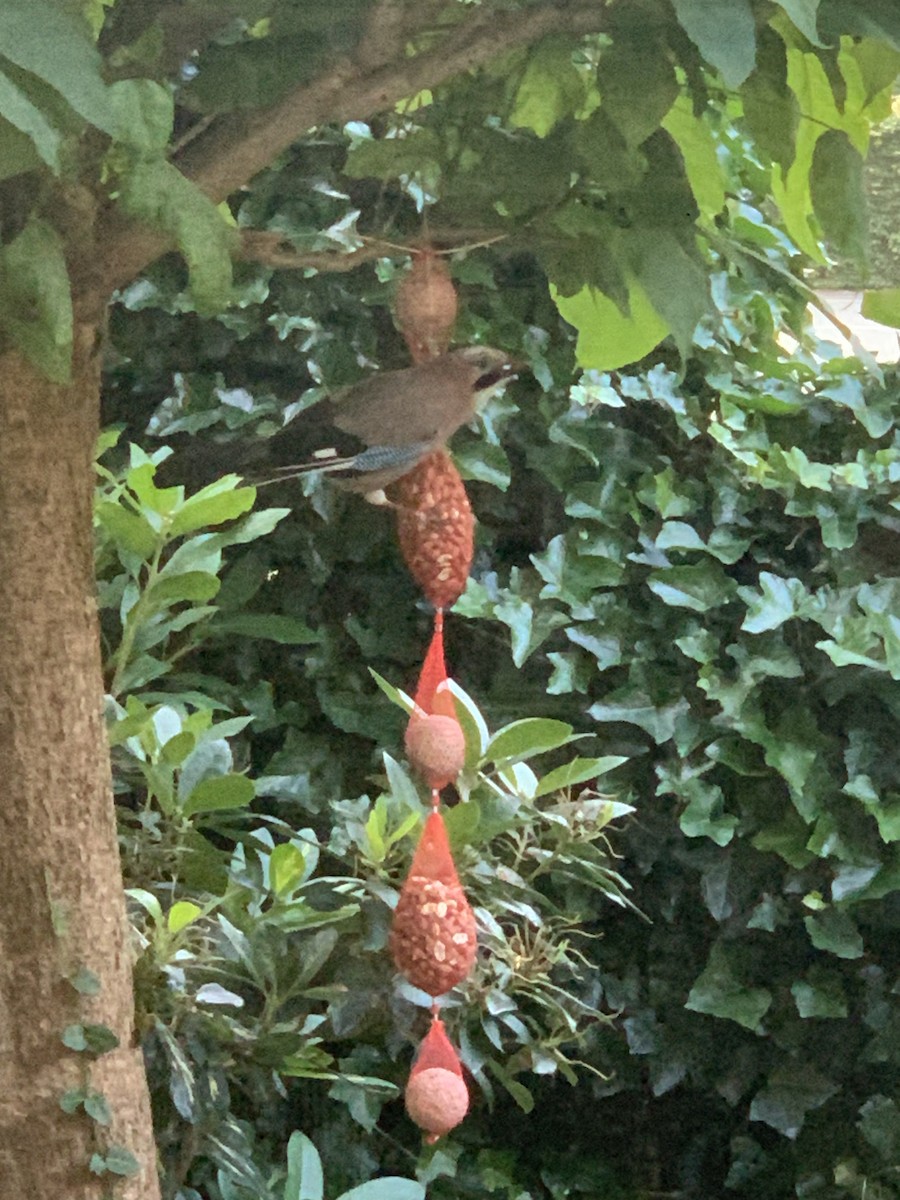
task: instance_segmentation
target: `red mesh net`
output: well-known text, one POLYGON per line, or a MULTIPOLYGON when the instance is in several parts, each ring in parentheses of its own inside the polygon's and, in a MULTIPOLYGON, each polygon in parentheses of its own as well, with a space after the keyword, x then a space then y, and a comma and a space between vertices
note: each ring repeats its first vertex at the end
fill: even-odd
POLYGON ((421 671, 414 699, 417 707, 427 714, 437 714, 455 717, 456 713, 445 664, 442 622, 436 622, 434 632, 421 671))
POLYGON ((464 1073, 456 1050, 448 1038, 443 1022, 439 1017, 435 1017, 429 1030, 420 1047, 410 1074, 410 1079, 423 1070, 434 1068, 442 1068, 450 1071, 462 1078, 464 1073))
POLYGON ((409 875, 439 880, 447 884, 459 884, 459 879, 451 853, 445 825, 440 812, 432 811, 426 819, 421 837, 410 865, 409 875))

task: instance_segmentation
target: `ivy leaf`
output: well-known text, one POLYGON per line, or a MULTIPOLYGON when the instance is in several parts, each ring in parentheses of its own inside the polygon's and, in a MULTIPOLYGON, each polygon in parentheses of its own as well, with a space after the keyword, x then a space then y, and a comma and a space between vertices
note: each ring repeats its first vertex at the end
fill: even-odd
POLYGON ((804 923, 813 946, 818 949, 827 951, 840 958, 849 959, 859 958, 863 954, 864 948, 863 940, 855 923, 848 913, 834 908, 830 908, 822 912, 809 915, 804 918, 804 923))
POLYGON ((807 1113, 823 1104, 839 1090, 838 1085, 823 1076, 812 1065, 792 1063, 775 1068, 769 1076, 766 1086, 754 1097, 750 1109, 750 1119, 768 1124, 790 1139, 796 1139, 803 1125, 807 1113))
POLYGON ((752 1031, 757 1031, 763 1017, 772 1003, 772 996, 768 989, 745 986, 733 971, 728 954, 720 942, 712 947, 706 967, 692 987, 685 1006, 689 1010, 731 1020, 752 1031))
POLYGON ((790 988, 801 1019, 820 1018, 842 1018, 848 1015, 848 1007, 840 977, 836 974, 823 969, 812 967, 803 980, 796 981, 790 988))
POLYGON ((103 1170, 124 1177, 130 1177, 140 1173, 140 1164, 132 1153, 126 1148, 116 1144, 112 1144, 107 1149, 103 1160, 103 1170))
POLYGON ((900 1112, 895 1101, 880 1094, 874 1094, 859 1109, 859 1119, 857 1126, 865 1139, 882 1157, 885 1162, 892 1163, 897 1162, 900 1151, 900 1112))
POLYGON ((656 705, 645 693, 629 688, 624 688, 611 693, 607 701, 594 704, 588 711, 590 716, 599 722, 624 722, 636 725, 649 734, 657 744, 662 744, 673 737, 678 719, 689 711, 689 705, 683 698, 673 703, 656 705))
POLYGON ((740 590, 740 595, 748 600, 748 610, 741 627, 745 631, 755 634, 775 629, 788 620, 798 615, 798 611, 807 594, 800 580, 793 578, 785 579, 763 570, 759 575, 760 593, 755 593, 749 588, 740 590))
POLYGON ((686 608, 703 613, 727 603, 735 595, 736 585, 724 572, 718 562, 709 561, 698 565, 670 567, 651 572, 647 581, 648 588, 667 605, 686 608))
POLYGON ((105 1096, 97 1092, 91 1092, 86 1095, 84 1101, 84 1109, 88 1116, 101 1126, 108 1126, 111 1122, 111 1111, 105 1096))

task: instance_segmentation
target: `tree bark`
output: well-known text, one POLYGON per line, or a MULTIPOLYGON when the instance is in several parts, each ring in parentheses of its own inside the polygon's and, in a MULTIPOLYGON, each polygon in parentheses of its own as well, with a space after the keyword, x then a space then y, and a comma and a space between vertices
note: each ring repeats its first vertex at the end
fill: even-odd
POLYGON ((0 1196, 34 1200, 159 1200, 148 1090, 140 1051, 134 1040, 131 960, 102 709, 103 692, 96 613, 92 544, 93 451, 97 434, 102 306, 98 303, 91 318, 77 323, 72 384, 52 385, 17 352, 0 359, 0 808, 0 1196), (104 1024, 118 1036, 119 1047, 97 1058, 67 1049, 61 1039, 66 1026, 81 1023, 104 1024), (140 1163, 140 1174, 124 1180, 90 1172, 91 1155, 103 1154, 111 1143, 127 1148, 140 1163), (87 1087, 104 1095, 113 1116, 106 1128, 80 1110, 68 1115, 59 1105, 62 1093, 87 1087), (83 994, 70 982, 83 967, 94 973, 101 985, 95 997, 83 994))

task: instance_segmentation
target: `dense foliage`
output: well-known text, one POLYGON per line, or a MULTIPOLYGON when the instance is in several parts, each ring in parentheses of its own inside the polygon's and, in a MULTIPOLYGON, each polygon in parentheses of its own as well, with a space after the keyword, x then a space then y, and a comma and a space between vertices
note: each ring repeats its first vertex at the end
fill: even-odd
MULTIPOLYGON (((572 780, 613 769, 599 784, 618 804, 581 790, 551 794, 568 775, 511 775, 480 750, 450 821, 480 912, 488 957, 450 1022, 488 1100, 449 1142, 417 1160, 430 1195, 617 1195, 892 1197, 899 1127, 895 1099, 896 751, 897 382, 870 363, 832 358, 824 345, 787 352, 774 339, 799 302, 771 285, 790 276, 790 246, 743 194, 730 219, 760 247, 743 271, 713 275, 717 314, 698 328, 684 375, 664 356, 624 374, 586 373, 571 391, 572 336, 556 319, 536 266, 520 254, 477 250, 455 264, 466 305, 459 332, 523 348, 533 368, 458 446, 480 520, 477 571, 449 626, 453 670, 494 727, 536 716, 565 725, 510 726, 520 750, 550 747, 573 727, 600 761, 572 780), (612 841, 619 863, 610 861, 603 824, 636 808, 612 841)), ((149 806, 128 820, 129 873, 150 913, 143 982, 164 1146, 176 1179, 227 1197, 269 1196, 290 1131, 300 1126, 321 1150, 333 1188, 356 1184, 376 1170, 411 1171, 417 1142, 391 1097, 404 1072, 417 1020, 414 996, 393 989, 383 949, 389 892, 402 874, 417 800, 395 753, 403 720, 369 675, 410 688, 429 624, 394 549, 391 517, 319 486, 289 512, 265 509, 228 531, 162 551, 171 580, 129 653, 145 652, 127 686, 143 699, 119 727, 165 765, 149 806), (197 777, 232 772, 235 754, 257 779, 251 820, 218 811, 252 801, 246 777, 190 799, 197 777), (226 725, 204 730, 212 700, 226 707, 226 725)), ((247 273, 241 313, 190 328, 201 369, 182 372, 151 427, 157 433, 270 420, 300 350, 313 376, 336 376, 358 352, 388 360, 397 353, 384 285, 368 267, 349 278, 247 273)), ((124 361, 110 376, 110 397, 139 377, 150 392, 186 362, 164 313, 182 304, 168 269, 126 293, 114 321, 117 346, 142 345, 141 373, 124 361)), ((240 516, 252 497, 229 483, 197 505, 197 522, 240 516)), ((135 505, 166 511, 139 453, 128 475, 135 505)), ((110 615, 138 596, 118 566, 108 566, 110 615)), ((147 537, 136 559, 114 558, 153 593, 144 562, 160 544, 147 537)), ((172 533, 198 530, 174 508, 172 533)))
POLYGON ((898 1194, 897 754, 898 400, 896 375, 805 342, 790 353, 777 340, 788 326, 802 340, 803 262, 866 249, 858 180, 871 122, 885 115, 900 61, 900 18, 888 0, 641 0, 602 5, 270 3, 6 0, 0 22, 2 336, 56 380, 68 379, 78 305, 120 284, 110 320, 97 530, 100 607, 123 856, 139 943, 136 994, 168 1200, 382 1199, 497 1195, 524 1200, 660 1195, 889 1200, 898 1194), (389 915, 424 808, 396 748, 431 619, 399 562, 390 516, 315 482, 259 500, 232 476, 191 497, 153 482, 161 438, 172 441, 190 486, 190 447, 263 435, 328 389, 407 359, 390 317, 391 288, 410 246, 429 241, 450 251, 463 305, 456 341, 499 344, 528 363, 520 381, 454 444, 480 521, 474 576, 447 630, 470 757, 448 822, 485 942, 477 973, 446 1008, 478 1101, 456 1136, 425 1152, 395 1099, 425 1022, 424 997, 397 983, 385 952, 389 915), (90 260, 92 222, 110 231, 107 262, 90 260), (180 249, 133 283, 130 276, 169 244, 180 249), (148 251, 134 250, 134 220, 156 229, 148 251))

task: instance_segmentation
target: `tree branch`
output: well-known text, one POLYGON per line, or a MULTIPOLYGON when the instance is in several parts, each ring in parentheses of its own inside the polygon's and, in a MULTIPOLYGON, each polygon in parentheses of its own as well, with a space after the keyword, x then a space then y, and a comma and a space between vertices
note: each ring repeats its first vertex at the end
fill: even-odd
MULTIPOLYGON (((222 116, 190 142, 172 159, 181 171, 218 203, 270 164, 294 142, 316 125, 366 118, 427 87, 433 88, 465 71, 478 68, 513 48, 530 44, 553 32, 587 33, 600 30, 605 22, 605 8, 598 4, 574 5, 563 2, 542 5, 500 15, 477 10, 436 45, 421 53, 370 66, 363 65, 381 59, 388 42, 395 41, 395 27, 385 39, 384 31, 371 28, 357 49, 355 60, 340 60, 311 83, 296 88, 267 109, 247 114, 233 113, 222 116)), ((125 284, 162 253, 173 247, 165 235, 112 213, 110 217, 104 278, 109 292, 125 284)), ((397 0, 381 0, 375 10, 396 19, 397 0)), ((404 30, 404 44, 424 31, 421 26, 404 30)))
POLYGON ((426 234, 408 239, 402 244, 367 237, 364 245, 353 251, 326 250, 305 252, 297 249, 285 235, 276 231, 242 230, 238 254, 239 259, 279 269, 312 269, 322 273, 347 272, 366 262, 393 255, 412 254, 425 247, 448 253, 507 240, 508 234, 478 230, 431 230, 426 234))

